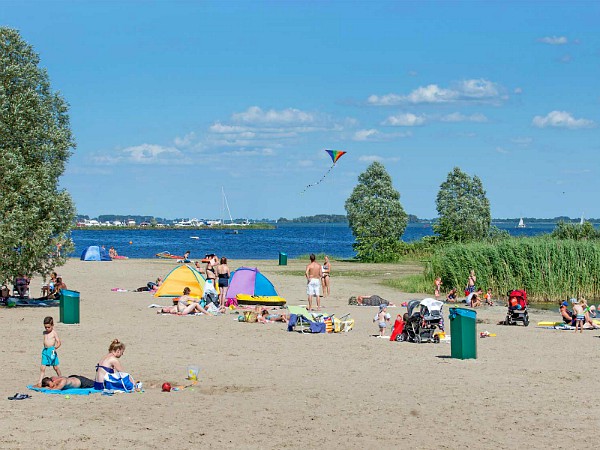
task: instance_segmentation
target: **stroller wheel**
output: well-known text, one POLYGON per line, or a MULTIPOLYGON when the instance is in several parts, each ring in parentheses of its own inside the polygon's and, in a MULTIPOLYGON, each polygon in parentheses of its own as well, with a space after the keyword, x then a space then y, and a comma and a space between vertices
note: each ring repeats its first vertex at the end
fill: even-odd
POLYGON ((402 334, 397 335, 395 340, 398 342, 402 342, 406 341, 406 335, 404 333, 400 333, 402 334))
POLYGON ((529 318, 527 313, 526 313, 523 320, 524 326, 528 326, 529 324, 529 318))
POLYGON ((438 344, 440 343, 440 339, 439 335, 435 335, 433 338, 433 343, 438 344))

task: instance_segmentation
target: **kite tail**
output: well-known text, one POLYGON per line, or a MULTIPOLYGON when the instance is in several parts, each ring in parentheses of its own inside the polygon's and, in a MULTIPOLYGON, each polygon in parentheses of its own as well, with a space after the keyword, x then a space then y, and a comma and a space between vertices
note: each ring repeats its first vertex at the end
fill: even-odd
POLYGON ((324 180, 334 167, 335 166, 335 162, 321 178, 321 179, 316 182, 312 184, 307 185, 301 192, 302 195, 306 190, 319 184, 324 180))

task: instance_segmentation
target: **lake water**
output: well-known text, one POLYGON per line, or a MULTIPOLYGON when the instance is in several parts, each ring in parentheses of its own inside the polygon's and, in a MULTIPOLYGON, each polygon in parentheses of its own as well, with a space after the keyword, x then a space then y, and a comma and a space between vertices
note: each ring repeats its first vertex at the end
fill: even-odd
MULTIPOLYGON (((355 255, 352 246, 354 240, 348 224, 278 224, 276 229, 268 230, 254 230, 239 228, 239 234, 231 234, 231 230, 209 229, 125 229, 111 230, 96 230, 76 229, 71 233, 76 248, 73 256, 79 256, 86 247, 92 245, 105 245, 107 249, 114 246, 118 253, 133 258, 153 258, 158 253, 165 251, 181 256, 188 249, 191 253, 191 259, 199 259, 207 253, 213 253, 233 259, 277 259, 280 251, 292 258, 313 253, 323 253, 343 258, 349 258, 355 255)), ((512 236, 532 236, 551 232, 556 227, 552 224, 541 224, 519 229, 512 225, 502 225, 498 227, 507 230, 512 236)), ((409 224, 403 236, 404 241, 411 242, 433 234, 431 226, 423 224, 409 224)))

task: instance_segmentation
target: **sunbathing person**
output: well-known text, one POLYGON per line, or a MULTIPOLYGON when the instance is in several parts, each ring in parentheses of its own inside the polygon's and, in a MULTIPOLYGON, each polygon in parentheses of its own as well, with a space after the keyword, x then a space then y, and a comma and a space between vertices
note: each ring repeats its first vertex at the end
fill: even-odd
POLYGON ((182 295, 174 306, 161 308, 157 313, 165 313, 171 314, 186 315, 194 313, 203 313, 207 315, 211 315, 206 309, 202 307, 196 298, 190 296, 191 289, 189 287, 185 287, 182 295))
POLYGON ((365 295, 356 297, 356 301, 359 306, 379 306, 383 304, 389 306, 394 306, 392 303, 384 299, 377 295, 365 295))
POLYGON ((284 314, 270 314, 268 310, 267 309, 263 309, 260 314, 258 314, 257 318, 257 322, 262 323, 267 323, 282 322, 287 323, 288 321, 287 316, 284 314))
POLYGON ((42 379, 41 386, 36 386, 46 388, 50 390, 60 390, 78 388, 94 388, 94 380, 82 376, 76 375, 71 375, 68 377, 57 376, 53 377, 45 377, 42 379))

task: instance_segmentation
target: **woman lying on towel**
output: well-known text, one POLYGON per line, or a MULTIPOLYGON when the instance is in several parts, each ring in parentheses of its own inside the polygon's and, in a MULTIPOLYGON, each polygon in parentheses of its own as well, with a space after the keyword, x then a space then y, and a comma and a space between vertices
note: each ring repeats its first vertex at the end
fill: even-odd
POLYGON ((287 316, 284 314, 270 314, 268 310, 267 309, 263 309, 259 315, 257 317, 257 322, 260 323, 265 323, 282 322, 287 323, 288 321, 287 316))
POLYGON ((171 314, 186 315, 196 313, 203 313, 209 315, 209 312, 199 304, 198 300, 194 298, 189 295, 191 291, 189 287, 185 287, 183 293, 183 295, 179 297, 177 304, 173 306, 163 308, 158 311, 159 314, 171 314))

